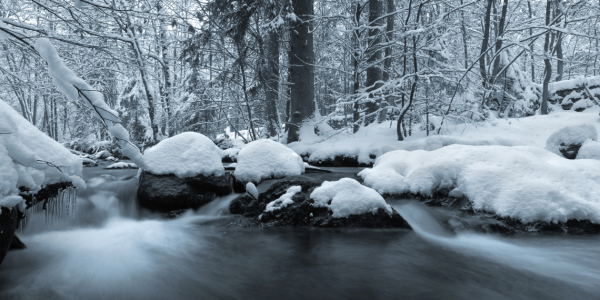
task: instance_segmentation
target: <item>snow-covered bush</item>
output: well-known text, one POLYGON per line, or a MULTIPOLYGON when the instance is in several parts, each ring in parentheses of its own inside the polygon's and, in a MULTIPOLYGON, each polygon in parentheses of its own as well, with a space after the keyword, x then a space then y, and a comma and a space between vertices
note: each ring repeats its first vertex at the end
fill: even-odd
POLYGON ((221 150, 215 145, 211 139, 199 133, 191 132, 185 132, 162 141, 153 147, 144 152, 144 158, 148 167, 144 170, 157 175, 168 174, 173 174, 181 178, 197 176, 197 175, 212 176, 210 175, 220 176, 224 174, 224 168, 221 159, 221 150))
POLYGON ((509 217, 526 222, 538 221, 555 222, 559 221, 563 222, 569 219, 588 220, 600 224, 600 161, 590 160, 568 160, 536 147, 474 146, 452 145, 433 151, 406 151, 400 150, 387 153, 378 158, 373 168, 364 170, 359 173, 365 184, 384 194, 402 194, 409 193, 431 196, 436 192, 457 190, 452 193, 460 196, 459 190, 471 201, 474 209, 491 212, 503 217, 509 217))
POLYGON ((333 213, 332 217, 337 218, 346 217, 352 215, 360 215, 370 212, 374 214, 382 207, 387 213, 392 214, 392 209, 378 192, 371 188, 362 185, 356 180, 349 178, 343 178, 334 182, 325 181, 321 186, 317 188, 311 193, 310 198, 315 200, 314 206, 329 208, 333 213))
POLYGON ((82 171, 82 160, 60 144, 40 131, 12 108, 0 99, 0 206, 9 208, 22 202, 22 198, 18 195, 20 187, 24 187, 36 192, 46 185, 62 182, 71 182, 78 187, 84 187, 86 183, 80 178, 82 171))
POLYGON ((563 152, 571 145, 582 145, 585 141, 589 139, 593 141, 597 141, 598 137, 597 131, 594 125, 588 124, 583 124, 579 125, 565 127, 553 133, 547 140, 545 148, 547 150, 558 155, 563 156, 561 149, 563 152))
POLYGON ((301 157, 289 148, 277 142, 266 139, 262 139, 251 142, 239 151, 237 158, 237 166, 234 174, 237 180, 259 182, 264 179, 271 178, 280 178, 288 176, 299 175, 305 172, 304 163, 301 157))

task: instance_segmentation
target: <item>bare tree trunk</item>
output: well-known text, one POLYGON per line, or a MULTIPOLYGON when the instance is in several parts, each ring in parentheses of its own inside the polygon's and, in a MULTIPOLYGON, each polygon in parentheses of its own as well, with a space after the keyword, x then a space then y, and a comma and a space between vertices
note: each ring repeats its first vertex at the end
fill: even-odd
MULTIPOLYGON (((375 96, 371 92, 381 87, 382 85, 382 72, 381 67, 378 63, 381 59, 382 52, 381 47, 382 34, 380 29, 382 25, 383 19, 381 18, 382 12, 382 0, 369 0, 369 44, 370 46, 368 50, 370 55, 367 61, 368 62, 366 84, 368 95, 370 101, 366 101, 367 110, 366 114, 368 115, 378 111, 380 100, 374 100, 375 96)), ((374 121, 376 116, 372 115, 373 116, 365 116, 365 126, 367 126, 374 121)))
MULTIPOLYGON (((353 65, 353 85, 352 94, 356 96, 360 87, 360 83, 359 81, 360 77, 359 70, 359 60, 360 36, 360 32, 359 28, 360 24, 360 19, 362 8, 359 2, 356 3, 355 20, 354 25, 356 29, 354 30, 353 37, 354 42, 353 65)), ((356 133, 360 126, 358 122, 360 119, 360 115, 359 111, 360 107, 357 99, 356 98, 353 107, 353 122, 354 120, 353 132, 356 133)))
MULTIPOLYGON (((463 45, 464 59, 464 64, 465 70, 467 70, 469 65, 468 62, 468 54, 467 39, 467 35, 465 21, 464 12, 465 11, 461 10, 461 28, 463 45)), ((463 0, 461 0, 461 5, 463 5, 463 0)))
POLYGON ((267 130, 270 137, 276 136, 279 130, 279 125, 276 105, 279 94, 279 35, 276 29, 272 29, 267 33, 266 58, 266 89, 265 94, 267 117, 267 130))
MULTIPOLYGON (((563 34, 561 32, 557 32, 557 39, 555 49, 556 47, 557 65, 557 74, 556 81, 560 81, 563 80, 564 66, 564 60, 562 45, 562 38, 563 34)), ((562 16, 562 12, 560 8, 560 0, 556 0, 556 10, 559 15, 558 18, 557 23, 561 24, 560 23, 560 19, 562 16)))
POLYGON ((479 62, 480 68, 480 72, 483 82, 484 89, 487 86, 487 77, 486 68, 485 53, 488 47, 490 28, 491 9, 493 5, 493 0, 487 0, 487 6, 485 18, 484 33, 480 54, 479 62))
MULTIPOLYGON (((314 97, 315 93, 314 86, 314 63, 315 57, 313 39, 313 35, 309 21, 314 13, 314 0, 293 0, 292 4, 295 15, 300 19, 294 22, 290 29, 290 61, 291 85, 291 106, 292 116, 298 112, 302 121, 312 118, 314 114, 315 108, 314 97)), ((294 123, 288 132, 288 143, 299 141, 298 130, 302 123, 297 119, 292 118, 294 123)))
MULTIPOLYGON (((533 55, 534 49, 534 43, 531 43, 531 81, 534 82, 535 80, 535 70, 534 53, 533 55)), ((529 18, 532 19, 533 17, 531 5, 531 1, 529 0, 528 0, 527 5, 528 3, 529 18)), ((533 36, 533 30, 531 27, 529 30, 530 36, 533 36)))
MULTIPOLYGON (((383 76, 383 81, 388 82, 390 78, 390 74, 392 66, 392 46, 394 26, 394 15, 390 14, 395 11, 394 0, 386 0, 387 4, 387 10, 388 18, 387 16, 386 37, 387 41, 386 42, 384 65, 383 76)), ((392 96, 386 95, 386 102, 384 105, 394 106, 394 97, 392 96)), ((387 107, 380 115, 378 122, 383 122, 387 114, 387 107)), ((389 94, 389 90, 388 92, 385 94, 389 94)))
POLYGON ((496 58, 494 62, 493 70, 493 74, 492 78, 495 79, 498 74, 500 65, 500 53, 499 53, 502 47, 503 43, 503 38, 505 23, 506 16, 507 12, 508 0, 502 0, 503 2, 502 10, 501 15, 500 21, 498 29, 498 36, 496 40, 495 51, 496 58))
MULTIPOLYGON (((552 71, 551 69, 551 65, 549 57, 550 32, 548 30, 545 35, 544 51, 545 57, 544 56, 545 71, 545 75, 543 83, 543 92, 542 96, 543 98, 541 107, 541 111, 542 115, 548 114, 548 100, 549 94, 548 87, 551 76, 552 71)), ((549 26, 550 22, 551 2, 552 0, 547 0, 545 22, 546 26, 549 26)))

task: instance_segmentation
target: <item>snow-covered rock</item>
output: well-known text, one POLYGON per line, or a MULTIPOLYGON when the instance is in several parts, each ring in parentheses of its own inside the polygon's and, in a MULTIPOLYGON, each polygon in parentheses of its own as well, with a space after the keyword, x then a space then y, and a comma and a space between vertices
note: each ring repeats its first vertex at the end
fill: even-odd
POLYGON ((395 151, 387 153, 378 158, 373 168, 364 170, 359 173, 366 185, 373 188, 382 194, 418 194, 429 197, 436 193, 452 191, 453 195, 464 194, 470 201, 474 210, 486 211, 502 217, 508 217, 526 223, 537 221, 554 222, 564 222, 571 219, 586 220, 600 224, 600 161, 590 160, 567 160, 543 149, 534 147, 521 147, 485 146, 472 147, 459 145, 452 145, 433 151, 395 151))
POLYGON ((280 178, 288 176, 299 175, 305 172, 304 162, 301 157, 292 150, 284 145, 274 141, 266 139, 260 139, 252 142, 246 145, 239 153, 237 159, 238 164, 235 170, 234 175, 237 180, 248 182, 259 182, 264 179, 271 178, 280 178))
POLYGON ((547 140, 545 149, 551 152, 569 159, 573 159, 577 157, 577 153, 582 144, 587 140, 598 141, 598 134, 594 125, 588 124, 578 125, 565 127, 553 133, 547 140))
POLYGON ((310 196, 315 202, 313 205, 320 207, 328 207, 333 213, 332 217, 337 218, 346 217, 350 215, 358 215, 366 213, 377 213, 378 209, 382 209, 391 215, 392 209, 385 201, 381 195, 371 188, 362 185, 357 181, 350 178, 343 178, 334 182, 326 181, 312 192, 310 196))
POLYGON ((118 162, 105 167, 105 169, 136 169, 139 167, 133 163, 122 162, 118 162))
POLYGON ((299 226, 332 228, 339 227, 386 228, 411 228, 409 224, 392 208, 386 205, 382 198, 374 191, 364 186, 360 187, 356 186, 357 182, 348 183, 343 180, 321 188, 321 183, 312 181, 283 179, 274 183, 256 199, 248 194, 244 194, 232 201, 229 207, 231 214, 241 214, 246 217, 253 217, 256 222, 262 226, 299 226), (310 197, 318 188, 322 189, 315 194, 319 197, 334 197, 332 208, 328 205, 324 205, 310 197), (347 188, 346 192, 335 193, 331 188, 347 188), (352 198, 348 197, 352 192, 356 192, 352 198))
POLYGON ((246 185, 246 192, 256 199, 258 199, 258 195, 259 195, 258 191, 256 187, 252 182, 248 182, 246 185))
POLYGON ((577 154, 577 159, 593 159, 600 160, 600 143, 597 142, 592 140, 588 139, 582 145, 577 154))
POLYGON ((61 182, 72 182, 77 186, 86 186, 80 178, 82 170, 82 160, 60 144, 40 131, 25 119, 5 102, 0 100, 0 206, 10 208, 20 203, 18 199, 19 187, 23 186, 34 192, 38 191, 44 186, 61 182))
POLYGON ((193 132, 185 132, 162 141, 144 153, 144 159, 148 167, 144 170, 157 175, 170 174, 174 174, 180 178, 192 177, 197 175, 212 176, 222 176, 224 173, 224 169, 221 159, 221 150, 214 144, 212 140, 201 134, 193 132))

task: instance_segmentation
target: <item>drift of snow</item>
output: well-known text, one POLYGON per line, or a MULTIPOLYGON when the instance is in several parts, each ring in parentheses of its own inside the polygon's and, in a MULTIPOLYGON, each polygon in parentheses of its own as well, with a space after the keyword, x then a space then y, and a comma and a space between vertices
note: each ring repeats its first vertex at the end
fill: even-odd
POLYGON ((384 209, 388 214, 392 214, 392 209, 385 201, 382 196, 373 189, 362 185, 356 180, 349 178, 343 178, 334 182, 325 181, 321 186, 317 188, 311 193, 310 198, 315 200, 314 206, 323 207, 327 207, 333 212, 332 217, 337 218, 342 218, 347 216, 364 214, 370 212, 375 214, 379 208, 384 209))
POLYGON ((576 159, 593 159, 600 160, 600 143, 597 142, 592 140, 588 139, 582 145, 578 152, 576 159))
POLYGON ((434 192, 458 189, 452 193, 454 197, 463 194, 471 201, 474 209, 494 213, 502 217, 510 217, 526 223, 534 221, 564 222, 570 219, 587 220, 600 224, 600 161, 590 160, 569 160, 537 147, 525 147, 483 146, 475 147, 452 145, 433 151, 406 151, 400 150, 387 153, 378 158, 373 168, 364 170, 359 173, 366 185, 373 188, 382 194, 403 194, 408 193, 432 196, 434 192))
POLYGON ((21 186, 36 192, 46 185, 62 182, 72 182, 75 186, 83 188, 85 184, 80 178, 82 171, 82 160, 57 142, 40 131, 25 119, 9 105, 0 100, 0 206, 9 208, 14 206, 21 186))
POLYGON ((300 193, 302 189, 301 186, 291 186, 286 192, 286 193, 276 200, 272 201, 273 202, 268 203, 265 209, 265 212, 268 212, 278 210, 285 207, 294 202, 292 199, 295 194, 300 193))
POLYGON ((237 159, 238 164, 234 172, 236 179, 243 181, 251 181, 257 183, 263 179, 274 178, 279 178, 296 175, 301 175, 305 171, 303 159, 292 150, 284 145, 274 141, 266 139, 261 139, 250 143, 240 150, 237 159))
POLYGON ((145 151, 144 158, 147 165, 146 171, 157 175, 168 174, 174 174, 180 178, 191 177, 199 175, 209 176, 213 175, 220 176, 224 174, 224 168, 221 159, 221 150, 207 137, 199 133, 191 132, 185 132, 162 141, 153 147, 145 151))
POLYGON ((246 185, 246 192, 256 199, 258 199, 258 191, 256 187, 252 182, 248 182, 246 185))
POLYGON ((598 135, 596 128, 590 124, 583 124, 579 125, 565 127, 553 133, 548 139, 546 143, 545 149, 549 151, 558 155, 562 156, 560 150, 565 148, 565 146, 576 144, 582 144, 589 139, 593 141, 597 141, 598 135))

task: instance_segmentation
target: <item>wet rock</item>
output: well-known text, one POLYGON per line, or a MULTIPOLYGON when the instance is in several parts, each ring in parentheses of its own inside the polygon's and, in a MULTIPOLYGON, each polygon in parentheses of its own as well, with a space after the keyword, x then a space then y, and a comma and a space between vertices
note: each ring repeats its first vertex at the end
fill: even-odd
POLYGON ((14 250, 18 250, 27 249, 27 246, 20 240, 16 234, 13 237, 11 244, 10 243, 9 251, 14 250))
POLYGON ((212 176, 208 177, 200 175, 183 179, 171 174, 167 175, 157 175, 146 172, 142 172, 140 176, 140 183, 137 194, 138 199, 140 206, 152 210, 164 212, 185 209, 196 209, 220 196, 230 194, 230 189, 226 176, 212 176))
POLYGON ((17 207, 10 209, 2 207, 0 217, 0 264, 1 264, 8 251, 13 240, 14 234, 18 224, 19 219, 18 215, 18 211, 17 207))
POLYGON ((303 155, 303 160, 310 163, 311 165, 319 167, 372 167, 373 163, 366 164, 358 162, 358 156, 348 156, 340 155, 336 156, 332 159, 330 158, 323 160, 313 160, 309 161, 309 155, 303 155))
POLYGON ((314 189, 321 185, 320 183, 311 181, 295 181, 283 180, 274 184, 256 199, 248 194, 243 195, 232 201, 230 205, 230 212, 233 214, 240 214, 246 217, 252 217, 263 226, 273 226, 277 227, 286 226, 318 227, 333 228, 405 228, 409 229, 410 225, 394 210, 391 216, 382 209, 380 209, 374 214, 369 212, 361 215, 353 215, 342 218, 333 218, 332 213, 327 207, 317 207, 313 206, 314 200, 310 199, 310 195, 314 189), (293 203, 276 210, 268 212, 264 212, 267 204, 281 197, 292 186, 297 186, 301 186, 302 191, 296 194, 292 197, 293 203))

